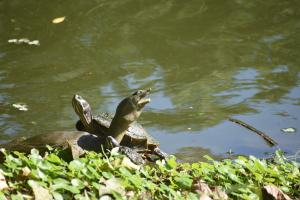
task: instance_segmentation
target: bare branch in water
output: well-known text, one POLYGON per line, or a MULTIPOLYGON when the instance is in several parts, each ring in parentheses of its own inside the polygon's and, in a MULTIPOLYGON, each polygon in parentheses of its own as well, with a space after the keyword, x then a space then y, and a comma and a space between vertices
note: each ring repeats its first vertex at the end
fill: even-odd
POLYGON ((247 124, 246 123, 242 121, 237 119, 229 118, 229 121, 233 122, 242 126, 256 133, 260 136, 271 146, 277 145, 277 141, 276 143, 273 139, 263 132, 259 130, 258 130, 252 126, 247 124))

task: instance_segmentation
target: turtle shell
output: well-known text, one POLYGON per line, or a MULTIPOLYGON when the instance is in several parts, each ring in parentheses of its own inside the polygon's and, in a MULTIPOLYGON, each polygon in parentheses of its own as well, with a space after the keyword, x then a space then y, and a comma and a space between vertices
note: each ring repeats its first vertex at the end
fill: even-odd
POLYGON ((72 158, 71 159, 78 157, 83 154, 85 150, 90 151, 101 152, 101 144, 103 144, 103 138, 93 135, 87 132, 77 131, 55 131, 55 132, 33 136, 28 138, 23 138, 14 140, 9 143, 1 145, 1 147, 6 149, 10 151, 17 151, 26 153, 30 153, 31 149, 34 148, 38 150, 41 154, 45 152, 49 149, 45 146, 47 145, 51 146, 55 148, 59 147, 63 149, 67 149, 71 150, 71 154, 72 158))

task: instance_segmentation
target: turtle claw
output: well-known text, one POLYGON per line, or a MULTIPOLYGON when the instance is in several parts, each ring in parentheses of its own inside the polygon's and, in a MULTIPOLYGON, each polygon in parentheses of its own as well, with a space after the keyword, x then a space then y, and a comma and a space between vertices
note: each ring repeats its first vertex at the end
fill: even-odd
POLYGON ((109 136, 106 138, 107 144, 107 146, 111 149, 115 147, 120 147, 120 145, 117 141, 116 139, 111 136, 109 136))
POLYGON ((144 164, 145 162, 143 158, 138 152, 131 148, 130 147, 122 146, 118 143, 116 139, 111 136, 108 136, 106 140, 107 140, 108 145, 110 148, 119 147, 119 152, 120 152, 125 155, 134 163, 139 165, 140 164, 144 164))
POLYGON ((161 158, 161 159, 165 159, 170 156, 168 154, 164 152, 160 149, 157 147, 153 149, 154 154, 155 154, 161 158))
POLYGON ((129 147, 124 146, 120 146, 119 151, 125 155, 135 164, 140 165, 145 163, 145 161, 142 156, 142 155, 138 153, 138 152, 133 149, 129 147))

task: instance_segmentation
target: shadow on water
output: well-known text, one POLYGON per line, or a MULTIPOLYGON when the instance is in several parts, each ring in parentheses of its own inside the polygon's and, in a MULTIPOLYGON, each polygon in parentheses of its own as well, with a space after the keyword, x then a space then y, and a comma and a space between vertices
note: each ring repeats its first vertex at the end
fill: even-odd
POLYGON ((299 149, 300 136, 298 131, 293 134, 285 134, 280 129, 290 127, 300 130, 298 121, 300 116, 299 30, 300 26, 299 17, 298 1, 213 1, 191 1, 187 2, 174 0, 160 1, 139 1, 131 0, 119 1, 98 0, 89 2, 55 1, 47 2, 25 1, 0 1, 0 8, 0 118, 1 144, 17 137, 61 130, 73 130, 77 119, 70 103, 73 94, 78 93, 88 99, 95 114, 104 111, 114 112, 115 107, 122 98, 138 88, 153 88, 152 102, 145 110, 140 120, 151 134, 160 139, 162 148, 171 153, 197 160, 201 158, 203 149, 216 155, 224 155, 229 149, 239 154, 252 154, 260 156, 277 148, 281 148, 292 154, 299 149), (255 134, 227 121, 228 117, 238 118, 267 133, 279 143, 278 147, 270 148, 255 134), (26 38, 40 41, 41 46, 32 46, 9 44, 8 40, 15 38, 26 38), (24 112, 14 109, 11 104, 21 102, 28 104, 29 111, 24 112), (65 21, 59 24, 53 24, 50 20, 66 15, 65 21))

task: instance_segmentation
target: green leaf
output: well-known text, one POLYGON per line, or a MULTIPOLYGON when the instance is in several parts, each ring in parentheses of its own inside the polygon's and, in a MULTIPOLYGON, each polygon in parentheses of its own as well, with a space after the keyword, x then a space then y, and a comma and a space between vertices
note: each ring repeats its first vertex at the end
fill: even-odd
POLYGON ((87 166, 88 169, 94 177, 94 178, 99 179, 100 178, 100 174, 92 167, 91 166, 87 166))
POLYGON ((56 155, 55 154, 51 154, 47 156, 46 159, 47 160, 50 162, 57 164, 63 164, 62 160, 56 155))
POLYGON ((77 179, 72 179, 71 182, 72 185, 80 190, 84 188, 86 186, 84 184, 81 180, 77 179))
POLYGON ((170 156, 169 160, 168 158, 166 162, 168 168, 171 169, 173 169, 177 167, 177 164, 175 156, 170 156))
POLYGON ((59 178, 54 180, 52 185, 50 187, 52 191, 60 190, 63 189, 68 191, 74 194, 76 194, 80 193, 80 190, 76 187, 72 185, 71 186, 69 181, 68 183, 68 181, 64 179, 59 178))
POLYGON ((40 179, 44 181, 47 181, 48 180, 48 176, 42 171, 39 169, 35 169, 37 170, 32 170, 31 173, 35 178, 40 179))
POLYGON ((70 162, 68 166, 68 168, 72 171, 78 172, 82 170, 81 169, 85 168, 85 164, 81 162, 78 160, 74 160, 70 162))
POLYGON ((144 182, 142 178, 140 176, 136 175, 133 175, 129 177, 130 182, 137 188, 142 188, 144 182))
POLYGON ((124 167, 120 167, 119 170, 123 176, 124 176, 128 177, 132 175, 130 171, 126 168, 124 167))
POLYGON ((3 200, 7 200, 7 199, 3 193, 2 192, 1 190, 0 192, 0 199, 3 200))
POLYGON ((192 187, 191 186, 193 181, 187 174, 184 175, 179 176, 181 177, 175 177, 174 179, 179 186, 180 187, 187 189, 192 187))
POLYGON ((24 199, 21 193, 18 192, 17 194, 12 194, 11 196, 11 200, 23 200, 24 199))
POLYGON ((92 186, 96 189, 99 190, 102 185, 96 182, 92 182, 92 186))
POLYGON ((52 192, 52 194, 55 200, 63 200, 64 199, 62 195, 58 192, 54 191, 56 192, 52 192))
POLYGON ((108 172, 102 172, 103 177, 106 177, 104 178, 109 179, 113 177, 112 173, 108 172))
POLYGON ((207 155, 202 156, 209 161, 214 161, 214 159, 207 155))

